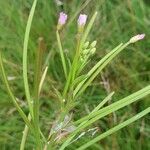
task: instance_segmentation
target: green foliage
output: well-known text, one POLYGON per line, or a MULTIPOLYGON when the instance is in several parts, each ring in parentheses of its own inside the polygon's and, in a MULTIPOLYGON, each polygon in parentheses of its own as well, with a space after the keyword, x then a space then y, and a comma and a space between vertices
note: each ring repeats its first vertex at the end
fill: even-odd
POLYGON ((126 1, 113 0, 107 1, 92 0, 78 1, 64 1, 64 10, 68 13, 69 17, 68 23, 64 29, 56 35, 56 26, 59 12, 61 11, 61 7, 57 6, 54 1, 44 0, 38 0, 37 6, 35 11, 36 0, 32 7, 32 1, 12 0, 0 1, 0 46, 1 52, 5 55, 0 59, 1 69, 1 74, 3 78, 0 91, 0 109, 0 141, 1 149, 19 149, 23 129, 25 134, 22 143, 26 143, 26 149, 32 149, 40 139, 42 144, 49 143, 50 148, 58 149, 64 149, 67 145, 67 149, 84 149, 91 146, 89 149, 120 149, 125 142, 126 144, 124 149, 142 149, 146 150, 150 148, 149 139, 149 125, 147 116, 132 125, 131 123, 139 119, 149 113, 149 97, 144 97, 150 93, 148 84, 150 80, 149 71, 150 60, 149 41, 149 28, 148 30, 149 20, 150 6, 148 2, 142 0, 126 1), (93 42, 96 38, 97 43, 95 47, 97 50, 95 55, 91 56, 82 63, 80 57, 85 41, 93 42), (77 27, 75 23, 80 12, 85 12, 88 16, 88 24, 83 35, 76 40, 77 27), (130 39, 133 35, 141 32, 146 33, 146 38, 144 41, 128 46, 129 43, 119 45, 116 49, 113 47, 119 43, 125 42, 130 39), (40 47, 37 46, 37 39, 43 37, 46 50, 43 56, 44 63, 41 59, 40 47), (93 128, 98 126, 99 130, 92 138, 89 132, 89 128, 93 128), (63 124, 55 134, 49 134, 49 130, 63 124), (66 132, 67 136, 64 136, 59 133, 63 130, 68 130, 69 127, 74 129, 70 132, 66 132), (27 125, 24 129, 24 123, 21 116, 33 132, 28 132, 27 125), (33 114, 31 120, 26 118, 29 112, 33 114), (117 132, 116 131, 130 124, 131 126, 117 132), (62 139, 54 142, 54 138, 58 138, 62 135, 62 139), (16 109, 20 112, 21 117, 16 113, 16 109), (26 26, 28 16, 30 16, 28 22, 27 29, 26 26), (26 28, 25 41, 23 44, 25 30, 26 28), (125 52, 120 53, 128 45, 125 52), (12 105, 11 100, 15 104, 16 108, 12 105), (37 102, 32 104, 32 99, 37 102), (79 42, 79 46, 75 46, 77 42, 79 42), (143 101, 137 102, 140 98, 143 101), (128 105, 134 102, 133 106, 128 105), (22 58, 24 63, 22 68, 22 58), (103 142, 98 142, 104 138, 103 142), (126 106, 128 106, 124 109, 120 109, 126 106), (25 84, 25 93, 24 90, 24 82, 25 84), (96 11, 95 15, 91 16, 96 11), (119 57, 114 58, 119 54, 119 57), (22 71, 24 72, 23 78, 22 71), (8 91, 9 95, 5 92, 8 91), (34 13, 34 19, 32 19, 34 13), (22 50, 24 44, 24 50, 22 50), (80 137, 84 133, 86 134, 80 137), (115 135, 110 134, 115 133, 115 135))

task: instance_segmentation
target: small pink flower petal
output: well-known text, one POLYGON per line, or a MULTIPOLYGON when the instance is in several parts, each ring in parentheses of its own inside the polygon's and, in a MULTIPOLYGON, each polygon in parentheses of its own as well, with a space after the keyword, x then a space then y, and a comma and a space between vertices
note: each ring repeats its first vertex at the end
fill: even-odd
POLYGON ((59 15, 58 24, 63 25, 66 23, 67 19, 67 14, 66 14, 63 12, 62 11, 59 15))
POLYGON ((144 39, 145 35, 146 34, 139 34, 135 36, 130 39, 130 43, 134 43, 140 40, 144 39))
POLYGON ((87 19, 87 15, 83 14, 80 14, 79 18, 78 19, 78 25, 80 26, 84 26, 86 23, 87 19))

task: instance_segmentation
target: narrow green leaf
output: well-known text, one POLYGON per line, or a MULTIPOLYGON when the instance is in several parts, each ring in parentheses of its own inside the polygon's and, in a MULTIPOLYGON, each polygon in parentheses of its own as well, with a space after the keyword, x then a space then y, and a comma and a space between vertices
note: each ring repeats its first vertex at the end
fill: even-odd
POLYGON ((40 147, 41 147, 40 133, 39 118, 39 110, 40 106, 39 97, 39 88, 41 76, 42 70, 42 64, 44 47, 43 38, 40 37, 38 41, 38 48, 36 52, 35 63, 34 79, 34 83, 33 96, 34 101, 33 106, 33 117, 34 115, 33 121, 36 133, 37 146, 40 147))
POLYGON ((78 77, 73 81, 72 86, 73 87, 80 83, 81 82, 88 77, 86 76, 88 75, 82 75, 78 77))
POLYGON ((89 116, 88 114, 86 117, 82 118, 75 122, 75 124, 77 124, 81 123, 86 120, 89 119, 91 119, 90 122, 92 119, 95 120, 94 116, 95 117, 100 117, 100 118, 105 116, 108 115, 108 114, 113 112, 132 103, 149 94, 150 94, 150 85, 146 87, 126 97, 110 105, 103 108, 98 111, 95 112, 89 116))
POLYGON ((29 16, 26 28, 24 40, 23 53, 23 76, 25 91, 26 96, 29 107, 30 112, 32 117, 33 117, 33 109, 32 102, 30 94, 28 79, 27 66, 27 54, 28 48, 29 36, 32 22, 36 6, 37 2, 37 0, 34 0, 29 16))
MULTIPOLYGON (((29 128, 26 124, 23 131, 23 134, 20 146, 20 150, 24 150, 25 149, 25 145, 27 138, 29 130, 29 128)), ((30 123, 31 121, 31 116, 29 112, 28 119, 30 123)))
POLYGON ((101 109, 100 110, 93 113, 89 116, 89 115, 78 120, 79 121, 74 122, 75 125, 79 124, 80 123, 81 123, 77 128, 67 139, 60 148, 60 150, 62 150, 69 145, 70 141, 74 138, 76 134, 85 128, 89 126, 96 121, 101 118, 109 114, 126 106, 144 97, 149 94, 150 94, 150 85, 146 87, 126 97, 112 104, 101 109), (84 122, 85 120, 86 122, 86 123, 84 122), (88 120, 90 121, 87 121, 88 120))
POLYGON ((48 66, 47 65, 42 75, 41 80, 39 86, 39 94, 40 94, 44 81, 48 70, 48 66))
POLYGON ((86 149, 90 146, 97 142, 98 142, 108 136, 112 134, 117 132, 119 130, 127 126, 143 117, 147 114, 150 113, 150 107, 148 107, 148 108, 141 112, 137 114, 131 118, 119 124, 105 132, 95 138, 87 143, 78 148, 77 150, 82 150, 86 149))
POLYGON ((106 97, 105 98, 97 107, 94 108, 94 109, 91 113, 98 111, 105 103, 106 105, 106 102, 108 102, 114 94, 114 92, 112 92, 106 97))
POLYGON ((105 104, 106 104, 107 101, 110 100, 111 97, 113 96, 114 92, 112 92, 101 102, 100 103, 97 107, 96 106, 90 114, 88 114, 88 118, 83 121, 81 117, 81 121, 80 123, 80 119, 79 122, 80 124, 82 121, 82 124, 84 124, 89 120, 87 119, 91 117, 90 116, 96 112, 105 104))
POLYGON ((17 102, 17 101, 11 90, 8 82, 6 73, 5 72, 3 64, 1 50, 0 52, 0 69, 2 74, 2 78, 4 83, 6 87, 7 92, 9 95, 14 105, 22 118, 28 127, 32 130, 33 130, 33 128, 30 122, 25 114, 17 102))

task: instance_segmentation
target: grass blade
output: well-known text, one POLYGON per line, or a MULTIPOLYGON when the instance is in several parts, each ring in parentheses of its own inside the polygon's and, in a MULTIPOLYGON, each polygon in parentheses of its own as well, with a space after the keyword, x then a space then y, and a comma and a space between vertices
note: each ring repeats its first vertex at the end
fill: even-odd
POLYGON ((25 114, 17 102, 17 101, 11 90, 8 82, 6 73, 5 72, 3 64, 1 50, 0 53, 0 67, 2 75, 2 78, 7 90, 7 92, 11 99, 14 105, 22 118, 28 127, 32 130, 33 127, 32 126, 30 122, 25 114))
POLYGON ((39 86, 39 94, 40 94, 44 81, 48 70, 48 66, 45 67, 47 68, 45 68, 43 73, 41 79, 39 86))
POLYGON ((112 128, 100 135, 95 138, 87 143, 78 148, 77 150, 83 150, 87 148, 97 142, 112 134, 125 127, 134 122, 143 117, 147 114, 150 113, 150 107, 148 107, 148 108, 141 112, 137 114, 133 117, 119 124, 112 128))
POLYGON ((40 80, 41 76, 42 68, 43 52, 44 48, 43 38, 40 37, 38 41, 38 49, 36 53, 35 64, 34 78, 34 82, 33 97, 34 101, 33 106, 33 117, 34 115, 33 121, 36 133, 36 140, 37 148, 38 146, 41 150, 42 145, 41 147, 40 133, 39 118, 39 113, 40 103, 39 99, 40 101, 39 94, 40 94, 39 91, 40 80))
POLYGON ((77 124, 82 123, 84 121, 88 119, 94 120, 94 116, 95 118, 96 116, 101 118, 102 117, 103 117, 115 111, 128 105, 140 99, 149 94, 150 94, 150 85, 146 87, 126 97, 110 105, 105 107, 94 113, 89 116, 89 115, 81 119, 80 119, 74 123, 77 124))
POLYGON ((94 109, 91 113, 98 111, 102 106, 106 104, 106 101, 107 103, 114 94, 114 92, 112 92, 106 97, 105 97, 103 101, 96 107, 94 109))
POLYGON ((27 23, 25 34, 24 40, 23 53, 23 76, 25 91, 26 96, 29 107, 30 112, 32 117, 33 117, 33 109, 32 102, 30 94, 28 79, 27 66, 27 54, 28 48, 29 36, 32 22, 36 6, 37 2, 37 0, 34 0, 29 16, 27 23))
POLYGON ((93 113, 89 116, 89 115, 73 123, 76 125, 80 123, 81 123, 77 128, 68 138, 63 144, 60 149, 61 150, 62 150, 67 146, 68 146, 70 142, 78 132, 79 132, 85 128, 89 126, 96 121, 101 118, 109 114, 126 106, 144 97, 149 94, 150 94, 150 85, 146 87, 126 97, 110 105, 103 108, 98 111, 93 113), (86 121, 85 123, 83 122, 86 121), (90 121, 87 121, 88 120, 90 121))

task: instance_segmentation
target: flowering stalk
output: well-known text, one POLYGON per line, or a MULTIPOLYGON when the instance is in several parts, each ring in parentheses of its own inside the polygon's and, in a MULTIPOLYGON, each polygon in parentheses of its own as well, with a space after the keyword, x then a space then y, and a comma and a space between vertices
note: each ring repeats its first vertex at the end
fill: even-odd
POLYGON ((75 55, 74 59, 72 63, 71 70, 70 70, 66 85, 65 86, 63 93, 63 97, 65 97, 68 89, 69 87, 69 85, 72 80, 72 83, 75 77, 77 67, 78 59, 80 55, 80 51, 81 47, 80 44, 81 46, 81 38, 83 30, 87 20, 87 15, 83 14, 82 13, 79 17, 77 23, 78 21, 78 30, 77 41, 77 45, 75 53, 75 55))
POLYGON ((65 24, 67 20, 67 14, 66 14, 62 12, 59 14, 59 17, 57 27, 56 36, 58 44, 60 55, 61 59, 64 72, 66 78, 67 80, 67 67, 64 54, 61 42, 60 37, 59 31, 65 24))
POLYGON ((140 40, 143 40, 145 36, 145 34, 139 34, 135 36, 130 39, 130 43, 134 43, 140 40))
POLYGON ((73 62, 72 69, 73 67, 72 78, 72 83, 74 81, 76 74, 77 66, 79 59, 81 47, 80 47, 82 35, 82 33, 84 29, 84 27, 86 23, 87 19, 87 15, 83 14, 80 14, 79 18, 78 19, 78 30, 77 41, 77 45, 76 52, 73 62))
POLYGON ((87 15, 83 14, 80 14, 79 18, 78 19, 78 32, 81 33, 83 32, 85 24, 86 24, 87 19, 87 15))
POLYGON ((60 37, 59 31, 57 29, 56 34, 57 40, 60 54, 61 59, 64 72, 65 76, 66 80, 67 78, 67 67, 64 54, 61 42, 60 37))
POLYGON ((63 12, 62 11, 59 15, 58 23, 57 26, 57 30, 59 30, 66 24, 67 18, 67 14, 66 14, 63 12))
MULTIPOLYGON (((82 49, 83 46, 89 33, 96 18, 97 14, 97 12, 95 12, 92 17, 87 26, 84 33, 83 33, 80 43, 79 49, 82 49)), ((63 93, 63 97, 65 97, 69 88, 72 76, 72 72, 73 68, 72 66, 71 69, 66 83, 63 93)))

